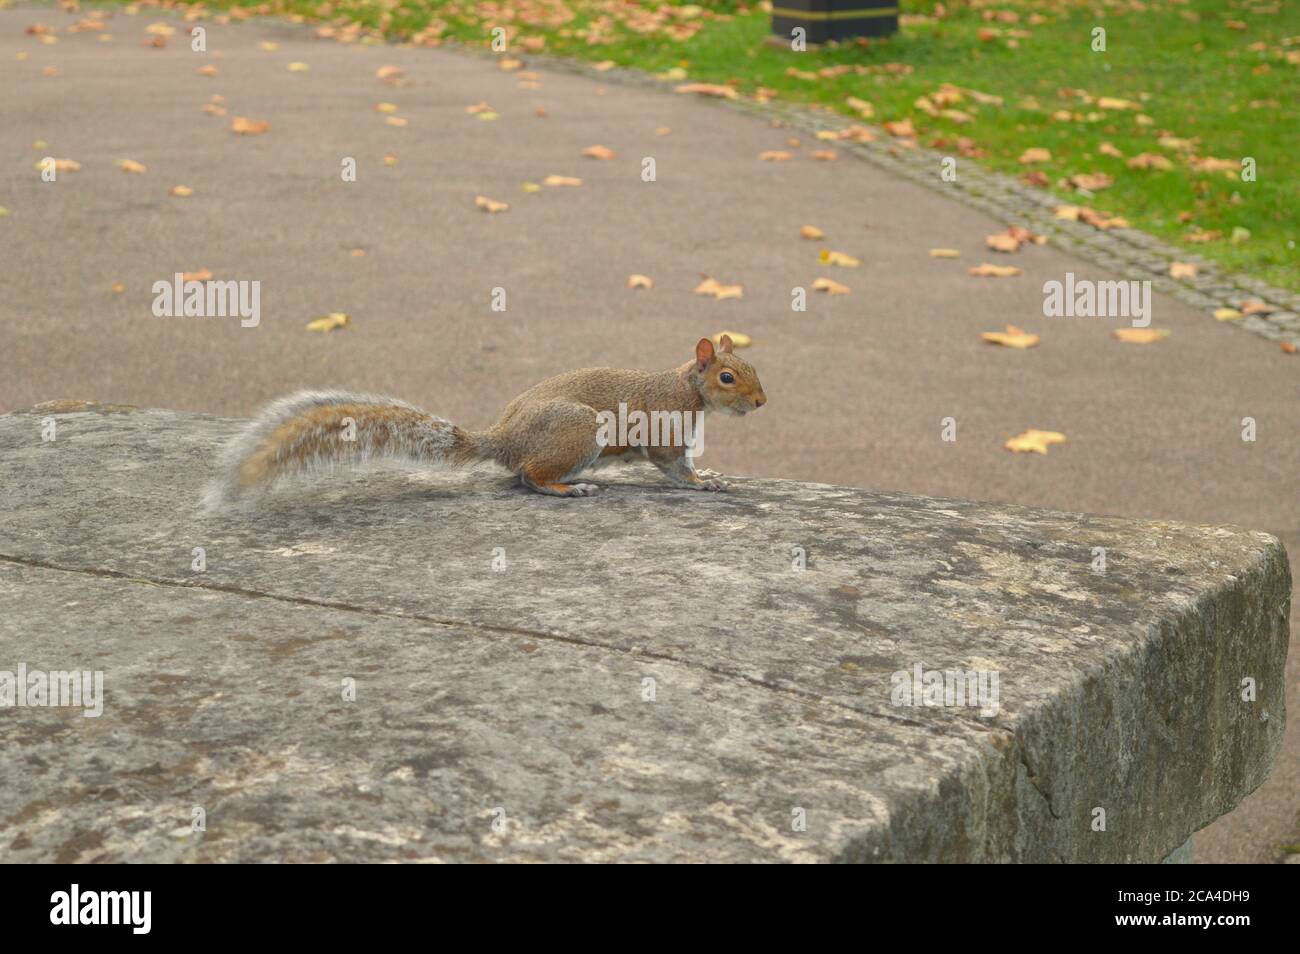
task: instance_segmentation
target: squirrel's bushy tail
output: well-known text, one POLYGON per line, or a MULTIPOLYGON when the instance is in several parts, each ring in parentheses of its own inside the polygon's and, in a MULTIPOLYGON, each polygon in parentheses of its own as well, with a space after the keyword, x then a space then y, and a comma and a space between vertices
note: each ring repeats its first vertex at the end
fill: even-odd
POLYGON ((468 464, 493 458, 484 436, 476 435, 411 405, 392 398, 335 391, 303 391, 277 401, 266 407, 221 453, 216 476, 209 486, 204 502, 211 507, 259 493, 281 479, 331 470, 338 466, 382 458, 418 463, 468 464))

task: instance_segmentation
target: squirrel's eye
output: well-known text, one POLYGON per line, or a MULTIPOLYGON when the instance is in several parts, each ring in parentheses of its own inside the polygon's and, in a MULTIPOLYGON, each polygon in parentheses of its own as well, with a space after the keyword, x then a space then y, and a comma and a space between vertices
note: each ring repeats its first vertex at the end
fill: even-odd
POLYGON ((734 376, 730 371, 725 371, 720 374, 719 379, 723 384, 732 384, 736 382, 734 376))

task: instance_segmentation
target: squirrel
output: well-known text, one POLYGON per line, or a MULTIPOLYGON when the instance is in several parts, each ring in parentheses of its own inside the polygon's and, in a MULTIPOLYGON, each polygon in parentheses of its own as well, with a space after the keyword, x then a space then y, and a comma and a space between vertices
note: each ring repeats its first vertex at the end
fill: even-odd
POLYGON ((562 497, 585 497, 596 493, 599 486, 574 480, 599 462, 640 457, 655 465, 675 486, 710 491, 728 489, 716 473, 695 471, 689 440, 675 440, 658 446, 623 435, 611 437, 601 423, 621 414, 666 412, 688 418, 720 410, 739 416, 763 406, 767 399, 754 367, 734 355, 732 338, 722 334, 717 350, 707 337, 697 342, 694 361, 658 373, 608 368, 587 368, 550 377, 509 402, 496 425, 474 433, 397 399, 335 391, 303 391, 271 404, 226 446, 206 500, 212 507, 264 491, 280 479, 374 458, 390 458, 417 464, 471 465, 481 462, 500 464, 517 475, 523 485, 535 492, 562 497))

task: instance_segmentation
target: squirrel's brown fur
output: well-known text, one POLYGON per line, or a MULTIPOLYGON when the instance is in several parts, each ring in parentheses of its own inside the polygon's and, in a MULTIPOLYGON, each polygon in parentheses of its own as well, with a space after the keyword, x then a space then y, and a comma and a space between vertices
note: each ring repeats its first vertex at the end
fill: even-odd
POLYGON ((650 446, 601 439, 599 415, 666 412, 679 414, 727 411, 742 416, 767 402, 755 369, 732 353, 732 339, 724 335, 717 350, 708 338, 698 341, 695 361, 659 373, 603 368, 582 369, 548 378, 514 399, 491 429, 472 433, 396 399, 339 392, 302 392, 272 404, 229 445, 223 455, 221 473, 209 489, 209 503, 218 503, 265 489, 279 479, 373 458, 395 458, 411 462, 462 466, 481 461, 495 462, 517 474, 525 485, 538 492, 562 496, 586 496, 598 490, 595 485, 570 481, 602 459, 641 456, 655 464, 675 485, 710 490, 726 489, 723 481, 698 475, 684 443, 650 446))

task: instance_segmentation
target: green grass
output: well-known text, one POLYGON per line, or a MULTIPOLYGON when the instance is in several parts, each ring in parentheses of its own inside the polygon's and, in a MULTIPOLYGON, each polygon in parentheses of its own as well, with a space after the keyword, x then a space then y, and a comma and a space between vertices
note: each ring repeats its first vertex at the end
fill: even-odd
POLYGON ((1300 144, 1300 5, 1292 0, 1009 0, 972 6, 952 0, 903 0, 904 24, 894 38, 796 51, 768 46, 769 16, 757 7, 733 2, 691 5, 655 0, 507 0, 491 5, 420 0, 273 0, 269 9, 339 25, 350 21, 398 38, 443 38, 488 45, 493 27, 508 28, 510 53, 527 55, 527 44, 543 39, 545 52, 663 72, 684 71, 691 81, 731 84, 745 96, 764 88, 781 101, 822 104, 854 116, 844 100, 852 96, 873 104, 875 122, 910 119, 922 144, 955 151, 957 137, 968 138, 965 154, 994 169, 1017 175, 1039 168, 1062 199, 1125 217, 1131 224, 1271 284, 1300 290, 1295 243, 1300 238, 1295 151, 1300 144), (965 97, 950 106, 972 117, 968 123, 930 114, 916 103, 946 84, 1003 98, 1000 107, 965 97), (1192 167, 1192 157, 1256 161, 1257 181, 1192 167), (1089 199, 1056 184, 1070 175, 1098 172, 1111 176, 1115 183, 1089 199), (1162 155, 1174 164, 1168 170, 1129 168, 1127 159, 1143 153, 1162 155), (1017 159, 1031 146, 1051 150, 1051 161, 1026 168, 1017 159), (841 65, 851 71, 807 80, 790 74, 791 67, 806 74, 841 65), (1100 109, 1094 101, 1103 97, 1129 101, 1138 108, 1100 109), (1106 52, 1092 50, 1092 30, 1106 29, 1106 52), (859 72, 856 68, 903 64, 911 70, 859 72), (1193 244, 1188 235, 1221 236, 1193 244), (1124 157, 1103 154, 1107 142, 1124 157))

